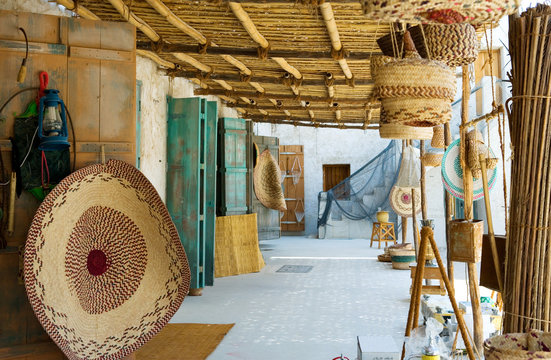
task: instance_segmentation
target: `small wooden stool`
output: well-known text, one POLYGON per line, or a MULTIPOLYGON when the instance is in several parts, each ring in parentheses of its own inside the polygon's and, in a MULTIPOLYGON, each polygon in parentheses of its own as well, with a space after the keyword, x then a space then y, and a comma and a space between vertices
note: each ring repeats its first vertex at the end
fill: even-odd
MULTIPOLYGON (((442 296, 446 295, 446 290, 444 286, 442 276, 437 266, 427 266, 426 264, 424 271, 423 276, 425 280, 439 280, 439 285, 422 285, 421 293, 429 295, 442 295, 442 296)), ((411 280, 415 279, 416 265, 410 265, 411 275, 411 280)), ((412 289, 412 285, 410 288, 410 294, 412 289)))
POLYGON ((378 222, 374 222, 372 231, 370 247, 372 247, 373 241, 378 241, 379 243, 379 250, 381 246, 381 242, 392 242, 395 244, 397 243, 394 228, 394 223, 378 222))

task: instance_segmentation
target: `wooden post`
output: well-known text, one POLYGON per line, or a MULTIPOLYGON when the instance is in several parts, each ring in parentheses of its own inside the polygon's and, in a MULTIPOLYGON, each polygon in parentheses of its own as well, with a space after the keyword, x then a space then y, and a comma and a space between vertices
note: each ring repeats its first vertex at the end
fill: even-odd
POLYGON ((420 251, 419 245, 420 245, 419 237, 418 239, 418 234, 417 219, 415 210, 416 206, 415 199, 415 190, 413 187, 411 191, 412 201, 412 226, 413 236, 414 248, 416 252, 416 258, 418 259, 420 251))
POLYGON ((486 214, 488 229, 488 234, 489 234, 493 260, 499 287, 500 293, 503 294, 503 287, 501 270, 501 266, 498 257, 497 248, 495 240, 491 210, 488 187, 487 182, 487 171, 485 154, 480 154, 479 157, 482 173, 482 178, 484 194, 484 200, 485 204, 486 214))
MULTIPOLYGON (((450 247, 449 226, 449 222, 453 219, 454 207, 454 198, 445 189, 444 193, 445 199, 446 230, 447 260, 447 271, 450 282, 452 287, 454 287, 454 273, 453 262, 451 259, 450 253, 451 245, 450 247)), ((452 140, 450 126, 447 122, 444 126, 444 140, 446 149, 450 145, 452 140)))
MULTIPOLYGON (((426 174, 425 167, 422 161, 420 161, 421 167, 420 185, 421 197, 422 219, 425 220, 427 219, 427 209, 426 199, 425 176, 426 174)), ((424 140, 420 140, 420 156, 421 160, 422 158, 425 153, 425 142, 424 140)))
POLYGON ((401 224, 402 240, 402 244, 406 243, 407 239, 407 225, 408 225, 406 217, 401 217, 401 224))
MULTIPOLYGON (((480 302, 480 298, 478 284, 478 276, 476 268, 476 263, 467 263, 469 286, 471 297, 471 302, 473 314, 474 344, 480 354, 483 350, 483 322, 480 302)), ((466 129, 462 127, 460 132, 461 140, 461 164, 463 171, 464 203, 464 209, 465 219, 469 220, 473 220, 473 180, 471 170, 467 165, 466 156, 466 129)), ((469 121, 469 101, 470 93, 469 70, 466 64, 462 68, 462 112, 461 121, 463 125, 469 121)))

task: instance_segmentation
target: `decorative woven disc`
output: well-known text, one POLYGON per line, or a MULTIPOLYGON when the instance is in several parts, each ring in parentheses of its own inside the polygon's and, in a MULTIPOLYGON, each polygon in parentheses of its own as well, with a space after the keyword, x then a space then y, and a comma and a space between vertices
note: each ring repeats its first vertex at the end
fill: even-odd
MULTIPOLYGON (((451 143, 450 145, 444 154, 441 168, 443 184, 448 192, 453 196, 459 199, 464 199, 463 178, 463 172, 460 161, 460 138, 451 143)), ((484 197, 482 178, 477 179, 473 178, 473 200, 477 200, 484 197)), ((495 184, 497 173, 497 169, 488 170, 488 189, 491 190, 495 184)), ((490 148, 491 157, 496 157, 493 153, 490 148)))
POLYGON ((69 359, 119 359, 133 352, 158 333, 178 309, 189 289, 190 272, 188 263, 176 229, 166 208, 155 189, 142 173, 123 161, 111 160, 105 164, 92 165, 79 170, 64 179, 50 192, 37 211, 28 234, 24 259, 25 284, 30 302, 40 323, 69 359))
MULTIPOLYGON (((404 188, 396 186, 393 186, 390 193, 390 204, 392 208, 396 214, 402 217, 412 217, 412 213, 413 205, 412 197, 411 188, 404 188)), ((420 188, 416 187, 415 190, 415 214, 419 213, 421 210, 421 195, 420 188)))
POLYGON ((267 148, 259 156, 253 173, 254 189, 256 196, 261 203, 268 208, 283 211, 287 210, 284 196, 281 185, 281 171, 275 159, 271 154, 267 148))

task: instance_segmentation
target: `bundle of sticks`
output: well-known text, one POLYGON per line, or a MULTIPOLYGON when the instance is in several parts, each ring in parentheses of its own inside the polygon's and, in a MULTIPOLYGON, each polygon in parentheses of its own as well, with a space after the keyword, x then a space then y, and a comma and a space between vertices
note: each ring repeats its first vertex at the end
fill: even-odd
POLYGON ((510 20, 509 45, 512 64, 511 76, 513 97, 507 101, 511 107, 509 121, 511 138, 514 154, 511 171, 511 199, 504 297, 505 316, 504 323, 504 333, 523 332, 530 328, 551 331, 551 239, 550 235, 551 189, 551 122, 551 6, 541 5, 529 9, 521 15, 511 15, 510 20))

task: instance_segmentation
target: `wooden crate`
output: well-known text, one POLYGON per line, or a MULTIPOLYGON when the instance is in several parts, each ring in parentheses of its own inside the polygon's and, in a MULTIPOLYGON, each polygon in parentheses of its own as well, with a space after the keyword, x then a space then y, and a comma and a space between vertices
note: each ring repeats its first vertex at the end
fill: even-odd
POLYGON ((484 222, 481 220, 473 220, 469 221, 462 219, 451 220, 449 227, 450 241, 450 257, 452 261, 475 263, 481 260, 482 236, 484 231, 484 222))

